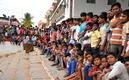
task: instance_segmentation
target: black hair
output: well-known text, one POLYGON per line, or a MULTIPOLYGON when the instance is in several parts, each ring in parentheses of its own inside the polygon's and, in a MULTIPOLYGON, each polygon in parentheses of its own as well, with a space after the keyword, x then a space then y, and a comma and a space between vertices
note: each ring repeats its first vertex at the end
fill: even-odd
POLYGON ((91 18, 93 18, 93 12, 89 12, 87 15, 91 18))
POLYGON ((107 55, 107 56, 111 55, 118 59, 118 57, 115 53, 111 52, 110 51, 107 55))
POLYGON ((85 56, 89 55, 93 56, 92 53, 93 52, 89 52, 85 54, 87 55, 85 56))
POLYGON ((77 18, 78 21, 81 22, 82 22, 82 19, 81 18, 77 18))
POLYGON ((101 56, 98 54, 93 56, 94 59, 97 58, 101 59, 101 56))
POLYGON ((103 18, 106 22, 107 20, 107 12, 102 12, 100 16, 98 17, 103 18))
POLYGON ((124 62, 129 62, 129 57, 125 57, 127 58, 124 58, 124 62))
POLYGON ((74 45, 70 43, 70 44, 67 45, 73 47, 74 45))
POLYGON ((89 25, 91 27, 92 27, 94 23, 90 22, 86 24, 89 25))
POLYGON ((62 42, 63 47, 64 46, 67 46, 68 48, 68 46, 66 42, 62 42))
POLYGON ((62 21, 62 24, 65 24, 65 21, 62 21))
POLYGON ((100 56, 101 60, 102 58, 106 58, 108 56, 106 55, 102 55, 100 56))
POLYGON ((75 46, 79 49, 77 50, 81 50, 82 45, 79 43, 78 42, 75 46))
POLYGON ((128 17, 129 17, 129 9, 127 9, 122 12, 122 13, 128 17))
POLYGON ((96 22, 92 25, 97 24, 95 25, 99 26, 99 24, 100 23, 96 22))
POLYGON ((93 15, 93 17, 97 17, 98 19, 98 15, 93 15))
POLYGON ((56 25, 55 27, 53 27, 56 32, 58 30, 56 25))
POLYGON ((68 18, 70 19, 68 20, 73 22, 73 18, 68 18))
POLYGON ((82 50, 78 50, 77 54, 80 56, 83 56, 84 52, 82 50))
POLYGON ((84 16, 88 15, 84 12, 83 11, 80 15, 81 17, 84 16))
POLYGON ((119 6, 117 7, 121 8, 121 4, 118 2, 114 3, 111 7, 111 9, 115 6, 119 6))

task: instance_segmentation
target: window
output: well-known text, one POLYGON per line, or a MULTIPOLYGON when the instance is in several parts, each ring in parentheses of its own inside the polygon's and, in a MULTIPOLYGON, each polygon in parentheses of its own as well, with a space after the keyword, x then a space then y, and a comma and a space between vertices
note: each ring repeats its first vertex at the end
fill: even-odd
POLYGON ((116 3, 117 0, 108 0, 108 5, 112 5, 112 4, 116 3))
POLYGON ((87 3, 95 3, 97 1, 95 0, 87 0, 87 3))

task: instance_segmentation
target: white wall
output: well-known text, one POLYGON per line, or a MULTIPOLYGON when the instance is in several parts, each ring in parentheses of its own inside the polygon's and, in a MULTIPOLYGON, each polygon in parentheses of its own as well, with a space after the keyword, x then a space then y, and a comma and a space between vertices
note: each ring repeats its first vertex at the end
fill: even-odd
MULTIPOLYGON (((106 4, 108 3, 108 0, 96 0, 96 3, 94 4, 87 3, 86 0, 74 0, 74 4, 73 2, 74 6, 73 7, 74 11, 73 9, 74 13, 73 11, 73 17, 80 17, 80 13, 83 12, 87 12, 85 13, 92 12, 95 14, 99 14, 98 15, 103 11, 108 11, 109 10, 111 6, 106 4)), ((129 8, 128 5, 128 0, 116 0, 121 3, 123 9, 125 9, 129 8)))
MULTIPOLYGON (((79 18, 80 17, 80 13, 83 12, 89 13, 87 12, 93 12, 93 13, 98 15, 102 12, 104 11, 108 11, 111 7, 111 5, 107 5, 108 1, 109 0, 96 0, 96 3, 95 4, 91 4, 86 2, 88 0, 73 0, 73 14, 72 14, 74 19, 74 17, 79 18)), ((57 23, 59 23, 63 20, 65 20, 70 17, 70 0, 66 0, 66 4, 65 13, 64 12, 65 16, 62 20, 57 23)), ((116 0, 121 3, 123 9, 129 9, 128 2, 129 0, 116 0)))
POLYGON ((66 4, 65 13, 65 19, 69 18, 70 16, 70 0, 66 0, 66 4))

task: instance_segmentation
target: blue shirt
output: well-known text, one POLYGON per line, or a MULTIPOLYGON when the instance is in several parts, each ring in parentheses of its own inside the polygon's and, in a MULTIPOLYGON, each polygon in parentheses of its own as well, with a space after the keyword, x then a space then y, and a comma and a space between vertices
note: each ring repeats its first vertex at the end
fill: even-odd
POLYGON ((107 35, 107 41, 109 41, 110 37, 110 29, 109 25, 106 25, 106 29, 107 35))
POLYGON ((84 74, 86 79, 84 80, 93 80, 92 77, 89 77, 88 74, 92 66, 89 64, 86 66, 85 66, 84 70, 84 74))
POLYGON ((74 73, 76 68, 76 60, 75 59, 71 59, 68 65, 69 65, 68 70, 68 76, 74 73))
POLYGON ((80 34, 82 31, 83 33, 86 26, 86 22, 83 22, 80 26, 80 32, 79 30, 80 34))
POLYGON ((129 40, 129 35, 128 37, 128 42, 129 40))

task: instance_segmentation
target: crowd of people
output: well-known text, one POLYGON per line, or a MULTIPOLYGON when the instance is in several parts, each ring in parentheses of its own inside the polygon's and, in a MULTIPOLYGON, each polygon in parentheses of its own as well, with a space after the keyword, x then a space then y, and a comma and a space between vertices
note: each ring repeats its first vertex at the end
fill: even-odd
POLYGON ((52 61, 55 63, 51 65, 53 66, 57 66, 58 71, 59 70, 66 70, 66 75, 64 75, 64 79, 67 80, 129 80, 129 41, 128 43, 129 37, 128 38, 129 32, 129 9, 123 10, 122 11, 121 4, 118 2, 111 6, 111 9, 107 12, 103 12, 102 11, 100 15, 95 15, 91 12, 87 13, 83 12, 80 15, 81 18, 70 18, 62 22, 61 24, 57 25, 53 22, 48 31, 44 37, 46 37, 46 43, 48 43, 43 46, 42 52, 43 50, 42 54, 46 55, 50 61, 52 61), (47 40, 49 38, 46 36, 50 36, 49 40, 47 40))
MULTIPOLYGON (((81 18, 70 18, 64 21, 63 20, 61 24, 52 23, 50 27, 49 28, 43 27, 42 29, 38 29, 37 27, 29 29, 26 29, 22 27, 24 26, 19 27, 13 26, 9 31, 5 30, 4 34, 6 38, 10 35, 12 36, 10 40, 14 44, 18 44, 19 46, 22 42, 25 47, 25 44, 32 44, 33 46, 37 46, 42 51, 42 55, 46 55, 47 56, 49 61, 53 61, 53 64, 50 66, 57 66, 58 71, 63 70, 67 71, 65 76, 64 74, 64 79, 67 80, 129 80, 129 9, 123 10, 122 11, 121 4, 118 2, 112 5, 110 10, 107 12, 103 12, 102 11, 100 15, 95 15, 91 12, 85 13, 87 12, 82 12, 80 15, 81 18)), ((0 42, 3 41, 2 32, 0 35, 0 42)), ((34 50, 29 50, 32 51, 34 50)))

